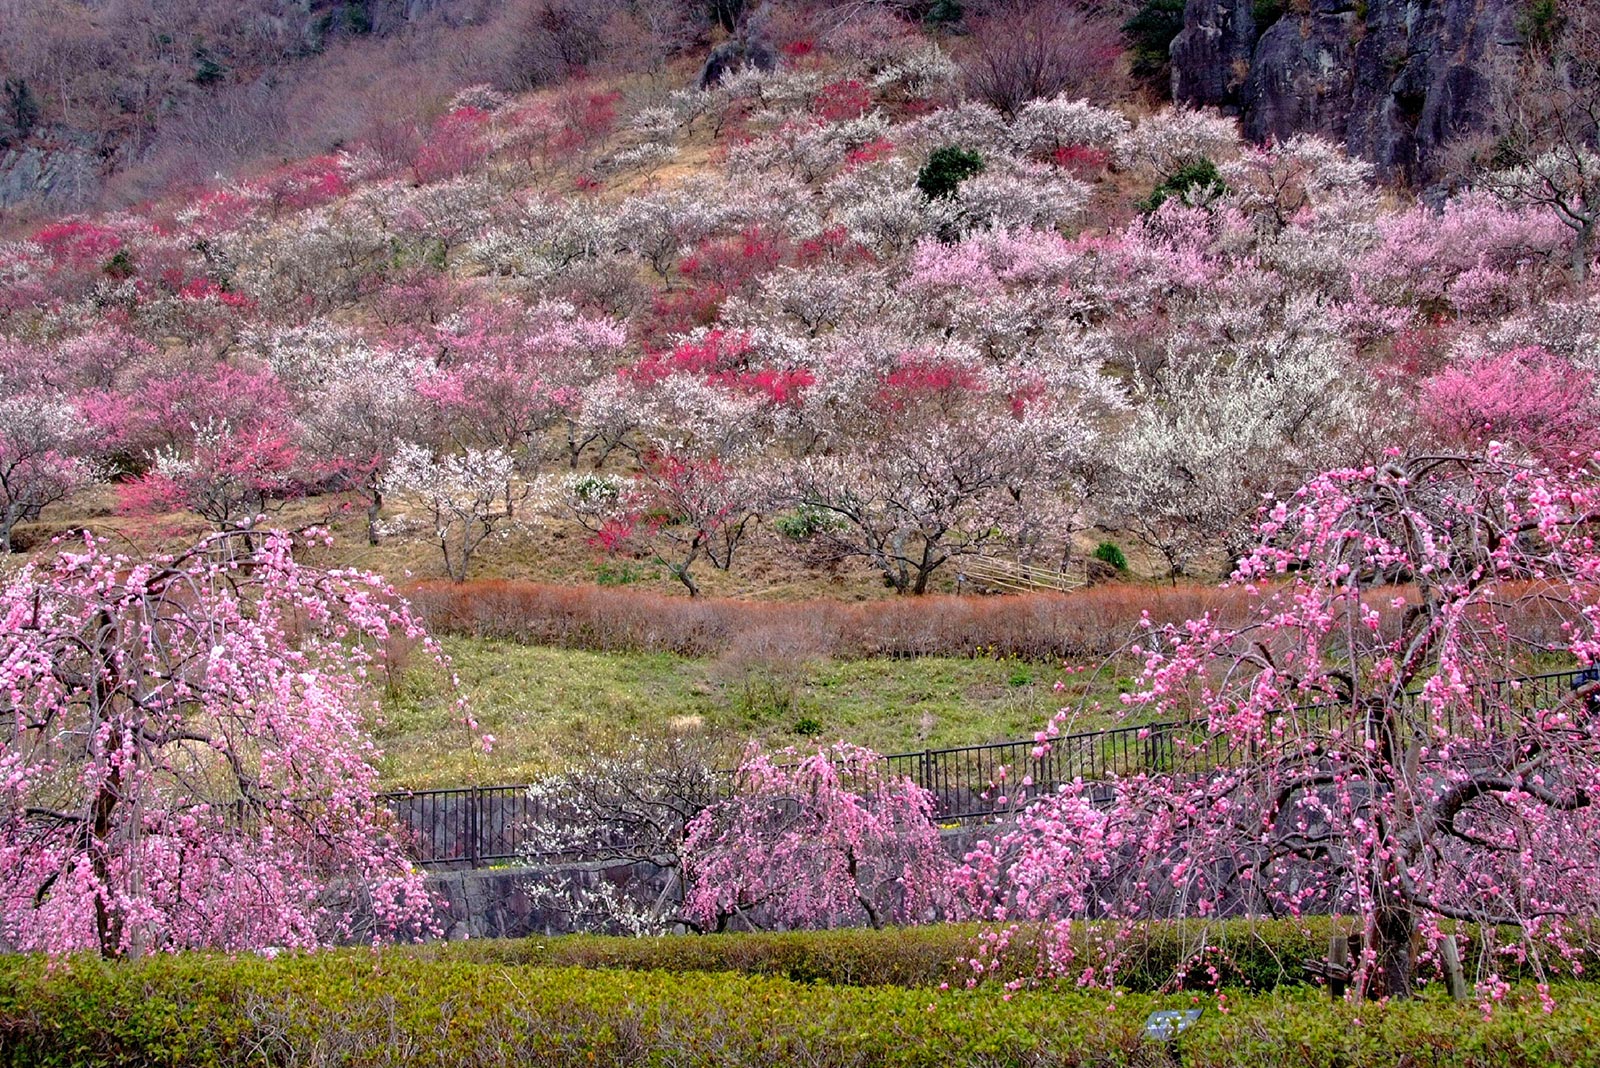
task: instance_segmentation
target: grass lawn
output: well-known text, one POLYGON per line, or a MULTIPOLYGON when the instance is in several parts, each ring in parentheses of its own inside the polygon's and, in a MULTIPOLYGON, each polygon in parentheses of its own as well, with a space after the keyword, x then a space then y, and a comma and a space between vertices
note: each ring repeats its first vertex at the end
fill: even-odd
MULTIPOLYGON (((843 739, 887 752, 945 747, 1030 737, 1058 708, 1079 698, 1081 683, 1058 693, 1054 685, 1064 677, 1056 664, 1023 661, 944 658, 806 661, 798 663, 688 658, 668 654, 602 653, 448 637, 444 642, 481 730, 497 738, 492 754, 481 754, 455 719, 447 687, 432 665, 410 667, 386 703, 386 718, 375 734, 386 753, 381 768, 386 785, 411 788, 524 781, 558 764, 562 752, 613 741, 619 732, 657 729, 704 730, 729 739, 734 749, 746 738, 774 746, 843 739)), ((1082 730, 1111 724, 1110 715, 1085 720, 1082 730)), ((1111 691, 1131 685, 1131 674, 1104 683, 1111 691)))

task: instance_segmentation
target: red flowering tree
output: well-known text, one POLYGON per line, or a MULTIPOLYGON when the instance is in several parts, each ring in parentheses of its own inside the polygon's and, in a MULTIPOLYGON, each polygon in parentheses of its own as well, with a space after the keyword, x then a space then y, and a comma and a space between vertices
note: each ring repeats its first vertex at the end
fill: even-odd
POLYGON ((490 118, 487 112, 471 107, 461 107, 440 116, 433 124, 416 154, 413 170, 418 183, 424 184, 453 178, 480 168, 488 157, 489 147, 485 134, 490 118))
POLYGON ((564 487, 568 505, 575 517, 593 533, 596 545, 614 552, 639 543, 660 554, 667 569, 694 598, 701 590, 691 570, 702 558, 721 570, 729 570, 734 556, 760 507, 761 486, 756 478, 713 457, 653 449, 642 456, 640 469, 627 479, 589 475, 567 478, 564 487))
MULTIPOLYGON (((1450 920, 1472 925, 1481 991, 1491 997, 1505 988, 1498 971, 1509 957, 1525 961, 1541 973, 1576 965, 1600 911, 1600 721, 1584 675, 1540 687, 1496 681, 1526 672, 1530 658, 1559 655, 1587 668, 1600 656, 1599 559, 1593 538, 1600 501, 1594 470, 1555 472, 1515 463, 1492 451, 1478 456, 1420 456, 1321 475, 1265 516, 1260 546, 1242 561, 1234 579, 1254 600, 1246 620, 1226 625, 1208 616, 1148 636, 1143 689, 1127 700, 1152 720, 1178 723, 1148 735, 1154 761, 1148 771, 1095 786, 1075 783, 1033 804, 1013 827, 969 856, 962 883, 975 910, 1006 922, 992 937, 1005 943, 1020 923, 1042 923, 1041 966, 1048 972, 1110 983, 1119 962, 1114 938, 1086 961, 1069 936, 1073 917, 1099 914, 1134 924, 1165 917, 1330 912, 1356 916, 1365 941, 1356 976, 1373 995, 1406 996, 1450 920)), ((1038 736, 1036 756, 1047 759, 1058 724, 1038 736)))
POLYGON ((57 266, 98 266, 106 259, 122 249, 125 243, 124 236, 115 229, 102 224, 79 218, 70 218, 41 227, 32 236, 32 241, 43 249, 57 266))
POLYGON ((812 103, 812 113, 818 118, 828 122, 839 122, 861 118, 872 107, 871 91, 861 81, 854 79, 842 79, 825 85, 814 97, 812 103))
POLYGON ((579 86, 560 95, 554 102, 554 113, 560 123, 560 130, 554 138, 553 146, 563 159, 580 158, 592 151, 614 132, 617 124, 617 106, 622 100, 621 93, 614 91, 596 91, 579 86))
POLYGON ((252 185, 249 196, 229 199, 226 192, 215 194, 202 203, 203 207, 224 216, 246 214, 252 202, 266 202, 275 219, 286 212, 301 211, 318 206, 345 195, 350 191, 349 179, 335 156, 320 156, 299 161, 280 167, 252 185))
POLYGON ((0 932, 10 948, 56 952, 88 950, 110 957, 200 947, 229 949, 316 945, 432 930, 432 907, 418 873, 405 858, 391 815, 376 798, 375 752, 365 729, 374 704, 369 675, 388 639, 425 637, 406 606, 382 580, 357 573, 317 571, 297 563, 289 535, 273 533, 252 543, 238 534, 218 534, 175 556, 138 562, 92 540, 14 575, 0 590, 0 835, 0 932))
POLYGON ((950 863, 933 820, 933 795, 906 778, 891 775, 882 756, 870 750, 841 743, 806 755, 788 749, 775 756, 753 753, 739 769, 732 797, 706 808, 689 823, 683 850, 687 881, 684 914, 704 929, 722 929, 737 916, 752 924, 800 927, 926 922, 942 912, 950 863))
POLYGON ((198 514, 220 530, 248 529, 273 506, 304 494, 310 473, 301 463, 301 455, 288 430, 259 426, 236 429, 225 421, 195 428, 188 449, 157 449, 149 471, 119 487, 119 505, 126 514, 150 514, 184 509, 198 514))

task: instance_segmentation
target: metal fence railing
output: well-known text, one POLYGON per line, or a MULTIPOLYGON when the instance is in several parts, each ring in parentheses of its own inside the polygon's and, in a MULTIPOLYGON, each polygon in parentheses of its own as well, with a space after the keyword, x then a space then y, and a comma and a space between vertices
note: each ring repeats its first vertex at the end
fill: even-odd
POLYGON ((532 799, 527 785, 503 785, 499 786, 435 789, 387 793, 382 798, 397 815, 401 830, 415 859, 422 864, 462 864, 480 867, 513 860, 522 855, 530 829, 539 813, 537 802, 532 799))
MULTIPOLYGON (((1197 722, 1137 725, 1061 735, 1038 757, 1036 741, 1010 741, 885 755, 889 773, 908 778, 934 794, 936 819, 952 821, 999 816, 1072 781, 1105 782, 1142 773, 1200 774, 1237 764, 1249 754, 1220 744, 1197 722)), ((511 861, 538 851, 534 838, 540 818, 550 816, 526 784, 392 792, 381 796, 397 817, 415 859, 421 864, 482 866, 511 861)), ((1494 736, 1503 733, 1505 708, 1548 709, 1590 677, 1574 670, 1485 683, 1473 728, 1494 736)), ((1308 734, 1327 734, 1349 723, 1349 706, 1336 703, 1301 706, 1293 710, 1293 729, 1308 734)), ((1452 732, 1470 727, 1450 719, 1445 725, 1452 732)))

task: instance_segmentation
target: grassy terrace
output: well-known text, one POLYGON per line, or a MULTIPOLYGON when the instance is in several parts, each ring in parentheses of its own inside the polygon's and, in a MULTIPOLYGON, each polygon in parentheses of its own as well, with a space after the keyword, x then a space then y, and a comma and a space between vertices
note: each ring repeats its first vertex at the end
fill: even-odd
MULTIPOLYGON (((747 738, 776 746, 842 738, 887 752, 964 745, 1029 737, 1057 709, 1082 697, 1080 685, 1054 689, 1063 676, 1058 664, 1014 659, 925 658, 852 660, 822 659, 784 663, 736 658, 691 658, 662 653, 605 653, 449 637, 443 641, 482 729, 498 739, 491 755, 478 752, 454 717, 447 685, 431 665, 408 667, 391 695, 377 737, 386 753, 382 767, 386 785, 415 788, 527 780, 557 763, 562 752, 614 738, 620 732, 655 729, 706 730, 738 743, 747 738)), ((1107 699, 1133 684, 1131 672, 1105 682, 1107 699)), ((1081 730, 1113 725, 1112 715, 1082 721, 1081 730)))

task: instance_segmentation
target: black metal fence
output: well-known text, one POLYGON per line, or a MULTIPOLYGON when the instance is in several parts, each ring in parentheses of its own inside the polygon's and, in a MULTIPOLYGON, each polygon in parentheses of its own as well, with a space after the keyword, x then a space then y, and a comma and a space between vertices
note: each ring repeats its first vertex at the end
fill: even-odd
MULTIPOLYGON (((1053 738, 1044 752, 1036 741, 1014 741, 885 755, 890 774, 909 778, 934 795, 936 819, 953 822, 1001 815, 1077 779, 1091 784, 1142 773, 1196 774, 1234 765, 1249 755, 1210 736, 1200 722, 1166 722, 1068 734, 1053 738)), ((382 796, 395 812, 415 859, 422 864, 483 866, 515 860, 538 850, 534 838, 543 807, 526 784, 394 792, 382 796)), ((1498 735, 1504 728, 1501 718, 1507 706, 1526 709, 1550 708, 1591 677, 1576 670, 1484 683, 1474 724, 1457 723, 1453 712, 1443 725, 1452 733, 1474 730, 1498 735)), ((1289 728, 1305 734, 1328 733, 1348 723, 1348 705, 1320 704, 1296 708, 1289 728)))
POLYGON ((383 799, 397 815, 401 829, 414 858, 422 864, 464 864, 475 868, 516 859, 524 848, 531 825, 539 813, 526 785, 496 786, 422 790, 384 794, 383 799))

